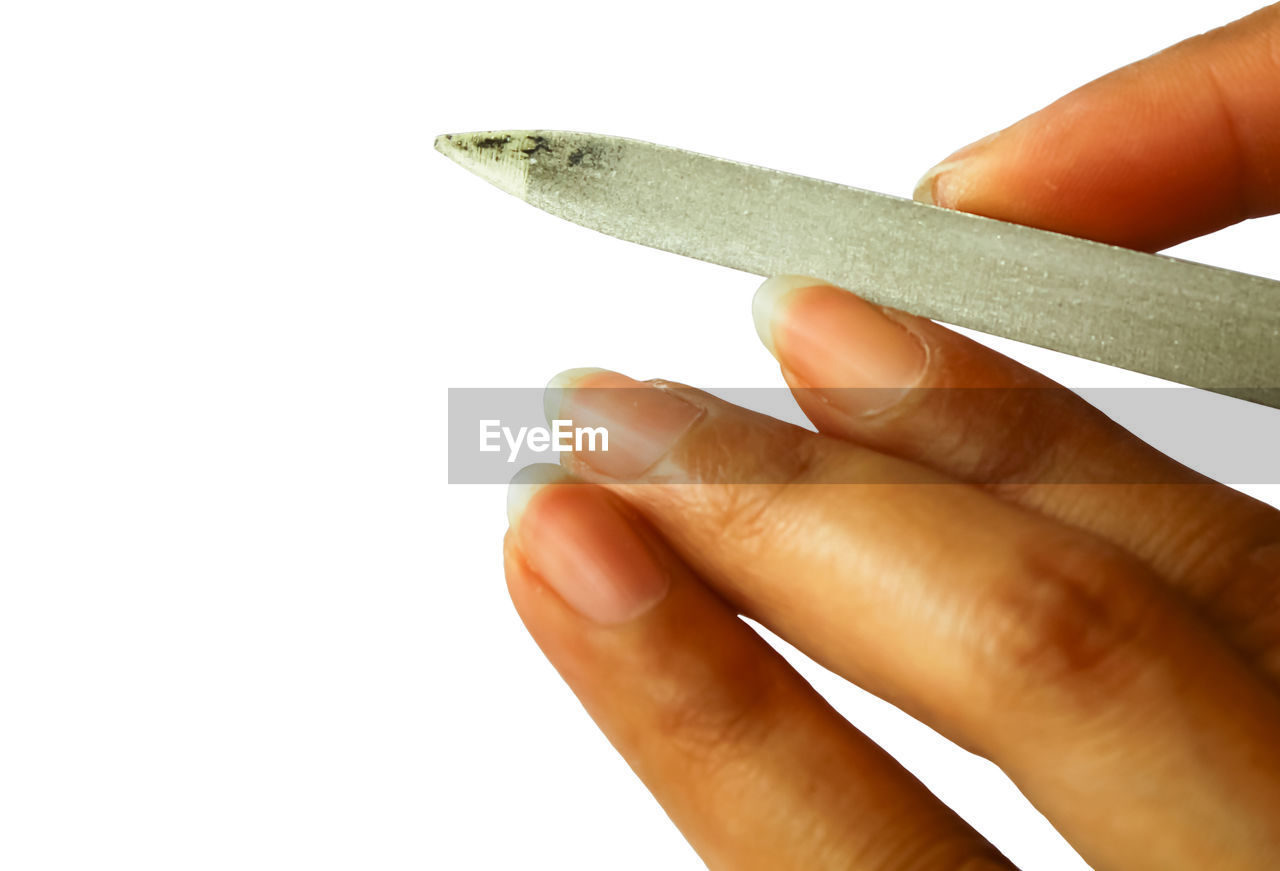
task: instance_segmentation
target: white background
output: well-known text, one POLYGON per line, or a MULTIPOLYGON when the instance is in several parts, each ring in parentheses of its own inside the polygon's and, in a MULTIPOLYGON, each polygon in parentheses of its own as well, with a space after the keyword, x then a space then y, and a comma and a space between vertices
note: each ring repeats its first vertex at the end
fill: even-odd
MULTIPOLYGON (((526 637, 505 596, 498 546, 505 526, 502 488, 447 486, 444 423, 447 386, 538 386, 561 368, 591 364, 713 387, 781 384, 749 321, 754 277, 626 244, 553 219, 489 187, 430 150, 436 133, 501 128, 562 128, 625 135, 903 195, 934 161, 1107 70, 1251 10, 1253 2, 1006 2, 703 4, 693 2, 593 3, 70 2, 6 2, 0 17, 0 866, 8 869, 369 868, 679 869, 701 865, 526 637)), ((804 670, 834 701, 1026 868, 1079 868, 1079 862, 994 769, 808 665, 804 670)), ((1182 256, 1280 278, 1275 222, 1255 222, 1178 250, 1182 256)), ((997 342, 1072 385, 1146 382, 1105 368, 997 342)))

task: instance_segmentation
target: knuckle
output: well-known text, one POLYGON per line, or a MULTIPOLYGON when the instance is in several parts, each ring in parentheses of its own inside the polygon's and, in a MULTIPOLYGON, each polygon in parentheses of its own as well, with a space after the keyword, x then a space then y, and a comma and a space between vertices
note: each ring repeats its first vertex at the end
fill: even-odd
POLYGON ((780 508, 796 493, 797 489, 812 481, 818 472, 819 458, 814 442, 808 438, 799 438, 789 445, 785 459, 774 466, 767 480, 746 483, 727 489, 720 493, 715 507, 717 527, 727 539, 737 544, 758 546, 783 533, 788 524, 787 514, 780 508))
MULTIPOLYGON (((995 488, 1005 487, 1014 491, 1030 485, 1061 483, 1076 475, 1086 474, 1087 464, 1081 460, 1087 458, 1096 439, 1109 436, 1114 425, 1097 410, 1083 402, 1077 394, 1061 387, 1036 385, 995 388, 985 392, 983 415, 967 415, 977 431, 968 442, 979 455, 974 462, 969 480, 995 488), (993 439, 989 421, 999 421, 998 439, 993 439), (989 450, 991 444, 998 444, 999 450, 989 450)), ((1090 469, 1087 474, 1098 474, 1090 469)))
POLYGON ((753 749, 766 739, 773 727, 782 680, 778 669, 762 663, 754 652, 738 651, 720 654, 709 660, 681 663, 676 673, 681 677, 662 687, 654 701, 653 731, 656 739, 701 770, 723 770, 751 757, 753 749))
POLYGON ((1272 539, 1246 549, 1244 553, 1228 561, 1224 580, 1220 582, 1209 599, 1210 608, 1227 628, 1229 637, 1244 653, 1257 661, 1268 675, 1280 678, 1280 539, 1272 539))
POLYGON ((1105 700, 1123 683, 1132 679, 1143 663, 1140 647, 1149 623, 1159 611, 1153 588, 1141 567, 1108 546, 1081 539, 1028 549, 1015 558, 1015 571, 996 585, 997 593, 985 601, 976 628, 980 673, 987 676, 988 691, 1002 702, 1010 704, 1049 692, 1105 700))

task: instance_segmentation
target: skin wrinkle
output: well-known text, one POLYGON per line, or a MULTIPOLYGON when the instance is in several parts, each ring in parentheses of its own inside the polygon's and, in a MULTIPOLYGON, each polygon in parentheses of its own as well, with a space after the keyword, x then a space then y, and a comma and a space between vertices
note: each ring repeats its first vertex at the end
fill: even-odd
POLYGON ((1117 548, 1079 536, 1066 535, 1056 544, 1050 540, 1024 545, 1011 569, 1011 580, 994 588, 995 595, 973 603, 965 640, 973 659, 977 688, 999 707, 1013 711, 1030 699, 1041 704, 1044 695, 1066 694, 1073 699, 1073 708, 1104 719, 1109 718, 1109 700, 1142 677, 1148 667, 1161 665, 1160 659, 1148 660, 1146 654, 1161 647, 1155 641, 1164 623, 1154 580, 1141 583, 1144 569, 1117 548))
MULTIPOLYGON (((1005 430, 1015 432, 1023 440, 1024 450, 1010 443, 1005 450, 976 458, 965 466, 962 477, 981 486, 1016 481, 1038 482, 1050 468, 1063 468, 1065 434, 1078 424, 1083 412, 1093 425, 1114 429, 1114 423, 1091 407, 1082 410, 1074 394, 1043 376, 1026 370, 1004 367, 975 376, 972 363, 981 366, 985 354, 960 343, 930 341, 934 326, 922 330, 918 318, 887 309, 886 314, 914 333, 926 349, 926 368, 920 385, 929 389, 906 396, 906 401, 867 419, 855 419, 837 406, 833 411, 844 418, 850 429, 892 425, 903 422, 925 402, 950 401, 954 392, 937 388, 978 388, 998 397, 998 402, 987 410, 1001 419, 1005 430)), ((987 424, 987 420, 963 414, 964 394, 962 389, 959 413, 947 415, 954 424, 944 430, 951 446, 941 448, 947 456, 956 457, 965 444, 984 441, 976 437, 987 424)), ((931 433, 929 453, 937 449, 937 440, 931 433)), ((954 474, 934 465, 943 474, 954 474)))
MULTIPOLYGON (((1262 186, 1266 192, 1270 192, 1270 199, 1264 201, 1264 214, 1274 210, 1276 204, 1280 202, 1280 165, 1264 165, 1265 182, 1262 186)), ((1280 78, 1280 26, 1271 28, 1266 31, 1268 62, 1271 70, 1280 78)), ((1275 11, 1277 21, 1280 21, 1280 6, 1271 8, 1275 11)))
POLYGON ((784 672, 773 663, 761 669, 754 649, 746 648, 722 655, 710 666, 689 657, 688 652, 676 643, 665 648, 676 653, 663 659, 661 650, 654 653, 658 658, 643 670, 653 674, 668 674, 679 678, 658 685, 660 693, 652 695, 655 728, 658 735, 710 779, 719 782, 739 766, 742 759, 768 744, 785 705, 780 703, 786 699, 784 672))
POLYGON ((1242 651, 1266 679, 1280 684, 1280 536, 1260 543, 1232 562, 1230 570, 1223 573, 1221 582, 1214 591, 1209 606, 1240 629, 1227 638, 1231 644, 1242 651))
MULTIPOLYGON (((1260 184, 1251 185, 1250 192, 1258 199, 1249 217, 1259 217, 1272 213, 1280 202, 1280 162, 1269 161, 1265 159, 1268 151, 1280 147, 1280 132, 1272 130, 1269 138, 1261 134, 1256 137, 1250 137, 1249 142, 1258 141, 1257 147, 1250 149, 1255 173, 1261 180, 1260 184)), ((1271 80, 1280 88, 1280 10, 1278 10, 1272 27, 1266 31, 1266 72, 1271 80)), ((1250 115, 1245 113, 1238 113, 1237 120, 1239 124, 1250 124, 1250 115)))
MULTIPOLYGON (((1216 618, 1208 625, 1215 635, 1264 673, 1268 681, 1280 681, 1280 668, 1268 663, 1268 652, 1280 648, 1280 570, 1270 577, 1248 570, 1258 552, 1275 547, 1280 540, 1280 532, 1265 527, 1275 527, 1275 518, 1265 511, 1257 520, 1265 528, 1251 532, 1241 530, 1238 514, 1210 511, 1194 514, 1174 513, 1168 523, 1147 521, 1148 536, 1124 543, 1125 548, 1156 556, 1146 562, 1162 576, 1181 579, 1169 589, 1181 594, 1190 607, 1196 605, 1216 618), (1178 554, 1176 563, 1159 557, 1165 554, 1178 554)), ((1032 508, 1051 501, 1058 505, 1058 520, 1079 526, 1087 517, 1091 500, 1078 498, 1064 500, 1061 485, 1047 485, 1052 493, 1034 484, 1014 494, 1003 490, 1003 495, 1014 496, 1032 508), (1077 504, 1076 517, 1061 507, 1067 504, 1077 504)), ((1162 486, 1200 490, 1218 485, 1209 482, 1165 485, 1129 485, 1131 489, 1162 486)), ((1101 485, 1065 485, 1071 489, 1095 488, 1101 485)))
POLYGON ((718 506, 715 510, 717 519, 728 533, 745 529, 739 537, 744 541, 761 541, 761 531, 774 527, 770 517, 773 507, 791 488, 822 480, 820 453, 808 439, 798 442, 799 449, 785 452, 769 451, 767 447, 781 442, 794 443, 774 433, 780 428, 792 429, 791 425, 780 422, 768 423, 765 433, 754 427, 737 425, 736 421, 717 420, 715 404, 708 405, 706 396, 699 391, 680 385, 666 388, 680 395, 692 404, 705 409, 704 413, 684 435, 674 453, 679 467, 688 470, 688 480, 694 482, 749 482, 756 486, 734 488, 748 498, 730 507, 718 506), (748 470, 741 462, 744 453, 753 458, 752 468, 761 456, 768 458, 768 467, 761 481, 753 482, 744 477, 748 470), (758 443, 763 450, 751 450, 752 443, 758 443))
POLYGON ((680 659, 639 670, 650 675, 665 675, 665 680, 648 679, 649 702, 652 706, 651 718, 633 738, 637 741, 660 740, 684 765, 698 772, 698 777, 718 794, 730 796, 757 773, 748 762, 755 753, 767 747, 780 719, 779 703, 785 700, 778 669, 769 666, 754 673, 759 662, 754 650, 733 652, 737 664, 717 660, 709 665, 690 660, 689 652, 673 644, 679 651, 680 659))
POLYGON ((1207 82, 1229 150, 1223 163, 1234 176, 1234 211, 1230 221, 1235 222, 1269 213, 1273 207, 1267 200, 1268 185, 1264 182, 1273 176, 1265 151, 1266 131, 1257 129, 1251 120, 1268 121, 1267 117, 1241 106, 1252 97, 1252 82, 1280 81, 1280 58, 1277 54, 1278 10, 1271 6, 1241 20, 1263 19, 1257 30, 1241 27, 1239 22, 1216 29, 1198 38, 1173 47, 1170 52, 1175 53, 1184 78, 1200 77, 1207 82), (1263 184, 1254 183, 1254 179, 1263 179, 1263 184))
POLYGON ((1203 66, 1206 79, 1216 95, 1216 102, 1231 151, 1229 163, 1234 169, 1236 195, 1234 200, 1237 205, 1231 224, 1253 217, 1254 211, 1250 205, 1254 193, 1249 181, 1253 164, 1251 149, 1247 147, 1241 133, 1241 128, 1235 117, 1233 102, 1224 86, 1214 63, 1208 63, 1203 66))

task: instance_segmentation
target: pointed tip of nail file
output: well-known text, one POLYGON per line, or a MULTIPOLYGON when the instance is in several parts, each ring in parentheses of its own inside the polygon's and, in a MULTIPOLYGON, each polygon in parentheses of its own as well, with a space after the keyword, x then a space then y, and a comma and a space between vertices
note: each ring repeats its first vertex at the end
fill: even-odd
POLYGON ((466 169, 508 193, 524 198, 530 164, 537 161, 541 154, 550 152, 549 140, 546 135, 538 131, 483 131, 467 133, 444 134, 436 138, 434 144, 435 149, 466 169))

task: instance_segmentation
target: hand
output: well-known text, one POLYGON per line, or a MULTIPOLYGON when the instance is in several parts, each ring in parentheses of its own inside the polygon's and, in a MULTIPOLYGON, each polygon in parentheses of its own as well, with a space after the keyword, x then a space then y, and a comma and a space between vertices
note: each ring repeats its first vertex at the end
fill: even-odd
MULTIPOLYGON (((947 871, 1009 867, 1003 857, 874 744, 840 717, 737 614, 755 618, 823 664, 1000 766, 1092 865, 1111 869, 1262 869, 1280 858, 1280 512, 1177 465, 1044 377, 929 321, 872 305, 817 280, 783 276, 766 282, 754 300, 758 329, 817 434, 738 408, 689 387, 595 371, 569 372, 554 384, 555 416, 610 430, 610 451, 566 454, 566 467, 532 467, 512 487, 505 562, 511 597, 533 637, 709 866, 728 869, 841 868, 947 871)), ((1272 7, 1098 80, 999 134, 966 148, 926 177, 916 195, 937 204, 1149 250, 1280 208, 1280 7, 1272 7)))

